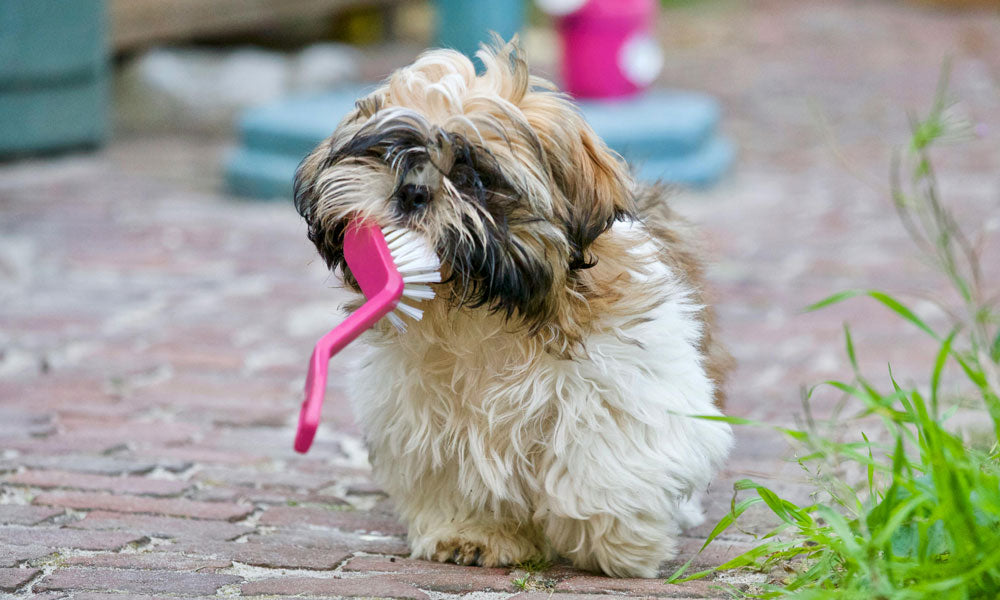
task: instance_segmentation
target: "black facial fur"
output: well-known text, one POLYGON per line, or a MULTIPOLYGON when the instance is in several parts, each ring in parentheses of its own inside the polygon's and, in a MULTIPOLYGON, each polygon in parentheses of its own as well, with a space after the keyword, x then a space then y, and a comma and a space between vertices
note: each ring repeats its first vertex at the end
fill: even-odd
POLYGON ((616 221, 636 219, 628 211, 617 210, 604 221, 595 220, 589 215, 578 214, 572 215, 565 222, 567 237, 570 243, 570 259, 569 266, 570 270, 580 270, 592 268, 597 264, 597 257, 587 251, 590 244, 611 228, 616 221))
POLYGON ((547 301, 553 282, 553 275, 549 263, 535 260, 530 252, 525 252, 516 240, 509 237, 505 230, 509 222, 504 222, 503 227, 488 225, 485 236, 468 238, 455 231, 450 231, 437 250, 447 259, 451 272, 447 281, 454 284, 453 303, 472 308, 485 307, 490 311, 502 313, 508 318, 518 314, 533 328, 543 325, 550 315, 550 307, 547 301))
MULTIPOLYGON (((615 208, 608 214, 601 214, 600 203, 595 199, 580 202, 583 206, 563 217, 563 222, 570 247, 569 266, 570 272, 592 268, 597 264, 597 257, 587 251, 589 246, 601 235, 608 231, 616 221, 637 219, 634 208, 615 208)), ((577 190, 572 183, 576 180, 575 174, 563 172, 558 165, 553 164, 552 173, 555 185, 568 197, 591 193, 590 190, 577 190)))
MULTIPOLYGON (((460 194, 461 199, 474 205, 481 216, 482 229, 469 222, 463 224, 465 231, 448 230, 438 242, 437 252, 449 266, 448 283, 452 284, 452 303, 472 308, 484 307, 507 317, 519 316, 534 329, 549 320, 551 308, 548 299, 554 278, 549 262, 534 257, 511 233, 511 229, 538 220, 523 207, 515 189, 506 179, 498 162, 487 150, 457 135, 439 132, 434 143, 449 147, 454 161, 445 174, 460 194)), ((343 160, 354 158, 373 158, 386 163, 395 171, 397 182, 392 198, 400 217, 418 219, 433 195, 426 187, 404 182, 407 173, 430 160, 429 140, 410 124, 405 122, 396 126, 383 124, 377 132, 362 130, 344 145, 331 151, 322 161, 314 176, 343 160)), ((295 180, 295 205, 309 226, 308 235, 329 267, 343 271, 346 284, 357 290, 357 285, 344 260, 343 245, 346 222, 320 223, 312 213, 317 200, 313 188, 315 181, 305 181, 301 168, 295 180)))
MULTIPOLYGON (((490 219, 483 219, 484 235, 463 236, 461 232, 449 231, 437 251, 451 266, 449 281, 454 282, 455 302, 472 308, 485 307, 492 311, 503 313, 507 317, 520 316, 533 328, 542 325, 550 316, 549 295, 554 279, 549 263, 535 259, 532 252, 526 251, 516 237, 511 235, 511 229, 540 219, 532 216, 522 207, 516 191, 504 176, 499 164, 487 150, 458 137, 451 140, 455 160, 447 176, 466 201, 477 205, 490 219)), ((474 232, 479 231, 468 222, 465 231, 474 232)))

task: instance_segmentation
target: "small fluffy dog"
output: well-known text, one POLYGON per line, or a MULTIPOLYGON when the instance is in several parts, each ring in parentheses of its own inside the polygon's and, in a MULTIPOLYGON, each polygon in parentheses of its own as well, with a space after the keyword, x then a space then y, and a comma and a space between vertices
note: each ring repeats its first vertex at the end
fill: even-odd
POLYGON ((408 527, 413 557, 487 566, 510 565, 541 556, 564 555, 579 567, 617 576, 655 577, 659 563, 675 554, 679 529, 701 519, 697 499, 731 448, 731 430, 726 424, 689 415, 720 415, 720 387, 728 356, 711 338, 709 313, 701 301, 699 263, 688 226, 668 211, 662 189, 639 187, 621 160, 596 136, 569 99, 546 81, 531 75, 515 41, 479 51, 486 70, 479 76, 471 60, 451 50, 431 50, 359 102, 333 134, 304 159, 295 178, 295 203, 321 256, 357 290, 343 259, 343 235, 348 222, 359 215, 421 234, 441 258, 443 279, 422 318, 402 334, 383 322, 368 334, 370 344, 350 392, 367 442, 376 479, 391 496, 408 527))

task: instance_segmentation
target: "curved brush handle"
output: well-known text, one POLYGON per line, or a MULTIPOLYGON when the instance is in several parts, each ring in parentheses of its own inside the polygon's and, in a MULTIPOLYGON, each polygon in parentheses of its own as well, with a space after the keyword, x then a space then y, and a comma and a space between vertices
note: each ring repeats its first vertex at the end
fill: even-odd
POLYGON ((311 356, 305 387, 305 397, 301 409, 294 447, 297 452, 304 453, 309 450, 319 425, 327 381, 329 361, 332 357, 388 313, 394 309, 402 294, 404 283, 394 263, 382 232, 377 225, 365 222, 352 224, 345 234, 344 249, 345 261, 368 300, 356 311, 318 341, 311 356))

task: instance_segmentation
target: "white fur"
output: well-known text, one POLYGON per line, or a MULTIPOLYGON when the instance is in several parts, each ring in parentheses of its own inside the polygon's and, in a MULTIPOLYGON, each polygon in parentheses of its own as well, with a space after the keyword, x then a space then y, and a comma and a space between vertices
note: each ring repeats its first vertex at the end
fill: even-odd
POLYGON ((551 550, 570 558, 578 566, 617 576, 655 577, 660 562, 675 555, 679 528, 696 520, 700 510, 691 498, 705 488, 731 447, 731 430, 725 423, 694 418, 688 415, 719 415, 698 348, 701 330, 689 293, 663 264, 647 258, 657 247, 639 224, 619 224, 607 234, 632 237, 639 267, 630 276, 646 281, 657 279, 667 299, 640 323, 605 323, 604 332, 586 340, 586 358, 567 360, 542 351, 543 344, 482 310, 454 310, 446 327, 414 326, 415 331, 386 340, 374 336, 352 385, 353 406, 366 435, 376 479, 389 492, 408 527, 414 557, 429 558, 463 543, 479 546, 495 562, 511 564, 551 550))

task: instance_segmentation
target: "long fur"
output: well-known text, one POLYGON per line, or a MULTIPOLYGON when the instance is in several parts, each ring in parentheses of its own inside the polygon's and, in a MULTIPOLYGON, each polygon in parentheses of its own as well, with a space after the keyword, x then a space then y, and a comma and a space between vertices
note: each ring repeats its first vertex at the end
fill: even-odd
POLYGON ((728 453, 732 438, 728 425, 690 415, 719 415, 728 356, 710 335, 711 316, 702 298, 699 257, 689 226, 668 211, 662 189, 638 187, 622 161, 594 134, 571 102, 548 82, 530 75, 515 41, 479 51, 486 68, 481 76, 465 56, 445 49, 426 53, 356 105, 357 109, 302 163, 296 178, 296 204, 322 257, 355 285, 343 262, 343 231, 351 218, 364 217, 409 228, 424 237, 442 260, 445 280, 423 315, 404 335, 384 325, 372 331, 351 391, 355 412, 365 432, 375 476, 390 494, 408 527, 414 557, 488 566, 515 564, 536 556, 566 555, 577 566, 617 576, 654 576, 661 561, 674 556, 679 530, 697 517, 696 500, 728 453))

